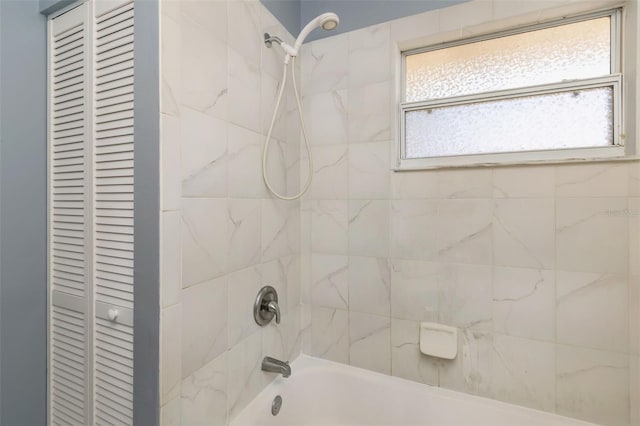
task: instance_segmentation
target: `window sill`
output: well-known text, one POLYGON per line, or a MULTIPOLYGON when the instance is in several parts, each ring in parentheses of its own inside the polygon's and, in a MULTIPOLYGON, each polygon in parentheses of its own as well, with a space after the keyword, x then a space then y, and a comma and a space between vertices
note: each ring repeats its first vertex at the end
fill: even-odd
POLYGON ((440 169, 491 167, 537 165, 596 162, 629 161, 640 161, 640 156, 626 154, 624 146, 610 146, 612 147, 540 151, 502 153, 423 158, 413 159, 399 159, 393 170, 397 172, 440 169))

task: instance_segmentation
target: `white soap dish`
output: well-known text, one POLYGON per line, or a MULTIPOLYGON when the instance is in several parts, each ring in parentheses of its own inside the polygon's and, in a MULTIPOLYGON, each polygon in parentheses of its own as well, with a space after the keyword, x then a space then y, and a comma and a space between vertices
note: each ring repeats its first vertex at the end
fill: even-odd
POLYGON ((459 330, 455 327, 447 326, 442 324, 426 322, 420 323, 420 350, 423 354, 444 359, 455 359, 457 355, 458 339, 457 334, 459 330))

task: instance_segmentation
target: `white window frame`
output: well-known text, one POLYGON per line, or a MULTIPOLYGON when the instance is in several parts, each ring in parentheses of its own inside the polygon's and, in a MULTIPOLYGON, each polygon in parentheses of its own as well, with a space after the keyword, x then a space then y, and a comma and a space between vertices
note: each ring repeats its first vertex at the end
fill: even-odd
POLYGON ((625 146, 624 129, 624 104, 622 47, 623 27, 623 7, 617 7, 598 11, 553 19, 546 22, 520 26, 512 29, 491 32, 483 35, 465 38, 413 49, 400 51, 400 91, 397 115, 399 125, 396 152, 397 158, 395 170, 416 170, 437 168, 504 165, 623 159, 631 159, 625 146), (444 107, 507 99, 533 95, 554 93, 600 87, 611 87, 613 91, 613 144, 605 147, 594 147, 487 153, 417 158, 405 158, 405 116, 406 112, 431 108, 444 107), (611 74, 607 76, 505 90, 493 91, 468 95, 414 102, 406 102, 406 57, 410 55, 462 45, 584 21, 607 16, 611 16, 611 74))

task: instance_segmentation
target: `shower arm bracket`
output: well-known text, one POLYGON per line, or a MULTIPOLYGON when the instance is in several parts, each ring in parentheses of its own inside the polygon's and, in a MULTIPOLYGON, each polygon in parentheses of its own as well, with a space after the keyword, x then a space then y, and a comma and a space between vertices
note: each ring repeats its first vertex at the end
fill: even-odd
POLYGON ((287 44, 281 38, 277 36, 273 36, 268 33, 264 33, 264 43, 267 48, 271 48, 274 42, 281 46, 287 55, 285 57, 285 63, 289 63, 290 57, 296 57, 298 54, 298 49, 287 44))

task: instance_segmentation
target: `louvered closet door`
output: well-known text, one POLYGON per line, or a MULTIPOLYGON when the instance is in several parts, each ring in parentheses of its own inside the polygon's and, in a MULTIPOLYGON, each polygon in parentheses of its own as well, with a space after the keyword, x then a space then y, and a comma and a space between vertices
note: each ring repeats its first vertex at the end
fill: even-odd
POLYGON ((91 151, 90 116, 91 110, 87 95, 91 88, 89 78, 87 8, 84 4, 50 22, 49 64, 50 86, 49 108, 50 124, 49 164, 50 248, 49 266, 50 296, 50 417, 53 425, 88 424, 90 417, 90 390, 91 316, 91 277, 92 263, 90 254, 91 238, 90 196, 91 186, 87 174, 88 157, 91 151))
POLYGON ((114 8, 114 2, 98 2, 96 6, 95 125, 95 212, 96 262, 95 279, 96 283, 95 376, 96 395, 95 406, 96 424, 131 424, 133 415, 133 245, 134 241, 133 222, 134 137, 133 132, 133 62, 134 12, 133 3, 121 3, 114 8), (117 309, 117 321, 110 320, 108 315, 111 308, 113 315, 117 309), (109 7, 102 10, 101 3, 109 7))
POLYGON ((133 142, 133 1, 89 1, 51 20, 49 24, 50 106, 49 208, 50 214, 50 420, 52 424, 93 425, 132 425, 133 411, 133 180, 133 142))

